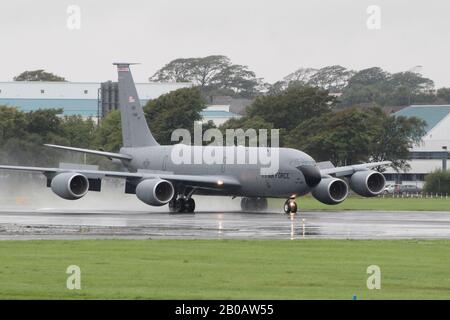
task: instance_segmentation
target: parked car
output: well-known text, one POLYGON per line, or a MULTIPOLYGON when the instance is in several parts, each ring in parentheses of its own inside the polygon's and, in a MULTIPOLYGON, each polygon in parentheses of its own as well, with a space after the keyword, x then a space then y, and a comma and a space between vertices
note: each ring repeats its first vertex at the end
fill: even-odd
POLYGON ((423 190, 422 189, 415 185, 396 185, 396 186, 394 189, 394 193, 397 194, 412 194, 419 193, 423 190))
POLYGON ((397 184, 387 184, 384 189, 383 193, 386 194, 393 194, 395 191, 396 186, 400 186, 397 184))

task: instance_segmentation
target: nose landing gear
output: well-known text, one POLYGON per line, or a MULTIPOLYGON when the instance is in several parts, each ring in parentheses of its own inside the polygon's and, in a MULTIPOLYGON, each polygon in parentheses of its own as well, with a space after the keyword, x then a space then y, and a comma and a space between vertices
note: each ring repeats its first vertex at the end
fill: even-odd
POLYGON ((284 212, 287 214, 295 214, 297 211, 297 205, 294 197, 290 197, 292 198, 287 199, 285 203, 284 204, 284 212))

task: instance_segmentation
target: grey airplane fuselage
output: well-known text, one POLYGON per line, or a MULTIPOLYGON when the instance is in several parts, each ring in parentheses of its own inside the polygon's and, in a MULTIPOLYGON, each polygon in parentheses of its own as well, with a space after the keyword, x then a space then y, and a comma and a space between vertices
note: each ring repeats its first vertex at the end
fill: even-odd
MULTIPOLYGON (((224 160, 219 163, 208 164, 204 163, 175 163, 173 159, 173 146, 151 146, 153 147, 125 148, 120 149, 121 153, 130 155, 134 158, 130 161, 123 161, 124 165, 131 171, 145 170, 186 175, 203 175, 230 176, 240 181, 241 187, 235 190, 221 193, 225 195, 252 197, 289 197, 293 195, 299 196, 307 194, 311 191, 306 182, 303 174, 297 167, 301 165, 316 166, 314 159, 305 153, 298 150, 286 148, 279 148, 277 153, 271 153, 278 156, 278 169, 270 174, 266 174, 260 169, 269 167, 268 163, 261 164, 261 162, 251 163, 236 163, 237 147, 212 147, 222 155, 224 160), (231 153, 235 155, 230 157, 231 153)), ((253 151, 262 152, 272 152, 271 148, 250 148, 245 148, 246 154, 253 151)), ((200 194, 218 194, 217 191, 200 190, 200 194)), ((194 154, 197 147, 187 146, 194 154)))

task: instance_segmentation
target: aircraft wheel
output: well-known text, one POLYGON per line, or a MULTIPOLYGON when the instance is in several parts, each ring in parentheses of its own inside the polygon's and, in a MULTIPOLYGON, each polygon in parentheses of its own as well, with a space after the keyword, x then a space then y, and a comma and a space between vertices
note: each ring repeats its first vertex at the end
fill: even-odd
POLYGON ((245 197, 241 199, 241 210, 243 211, 247 211, 249 209, 248 206, 248 198, 245 198, 245 197))
POLYGON ((297 205, 295 201, 296 200, 291 199, 287 199, 284 205, 284 211, 286 214, 295 213, 297 212, 297 205))
POLYGON ((169 211, 173 213, 173 212, 177 212, 176 201, 176 199, 171 199, 173 200, 169 201, 169 211))
POLYGON ((192 213, 195 211, 195 202, 193 198, 190 198, 185 201, 185 212, 192 213))
POLYGON ((257 209, 263 211, 261 210, 266 210, 268 206, 268 203, 266 198, 258 198, 257 201, 257 209))
POLYGON ((252 211, 256 211, 258 210, 258 206, 259 202, 257 198, 248 198, 247 202, 248 210, 252 211))
POLYGON ((186 203, 185 199, 181 198, 180 198, 175 201, 175 212, 176 212, 180 213, 185 211, 186 207, 186 203))

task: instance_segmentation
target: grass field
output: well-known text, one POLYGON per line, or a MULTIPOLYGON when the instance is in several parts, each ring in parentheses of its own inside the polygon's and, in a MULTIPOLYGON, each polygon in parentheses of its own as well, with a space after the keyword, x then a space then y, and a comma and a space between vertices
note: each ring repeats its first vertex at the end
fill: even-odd
POLYGON ((262 241, 213 240, 88 240, 80 241, 0 241, 0 298, 75 299, 284 299, 351 299, 355 293, 359 299, 450 299, 450 241, 360 241, 338 240, 262 241), (81 290, 66 290, 66 268, 70 265, 78 265, 81 269, 81 290), (367 290, 367 266, 374 264, 381 268, 381 290, 367 290))
MULTIPOLYGON (((306 196, 297 198, 297 204, 301 210, 370 210, 393 211, 450 211, 450 198, 392 198, 392 196, 384 198, 380 197, 374 198, 350 197, 340 204, 332 206, 321 203, 311 196, 306 196)), ((275 209, 282 209, 285 199, 270 199, 269 203, 269 207, 275 209)))

